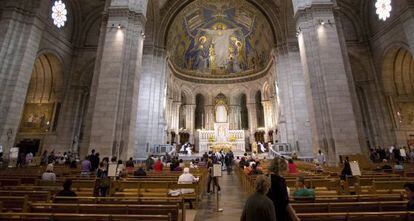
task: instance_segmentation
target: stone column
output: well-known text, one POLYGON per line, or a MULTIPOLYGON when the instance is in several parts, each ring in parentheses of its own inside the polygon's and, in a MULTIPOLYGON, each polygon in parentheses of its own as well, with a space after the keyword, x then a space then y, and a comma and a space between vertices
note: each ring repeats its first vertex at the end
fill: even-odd
POLYGON ((8 158, 9 149, 14 145, 15 138, 19 127, 20 121, 24 107, 27 91, 31 77, 32 71, 38 52, 40 43, 45 25, 42 20, 46 20, 46 15, 50 14, 48 11, 50 5, 50 1, 44 0, 31 0, 30 2, 22 0, 10 0, 1 2, 4 6, 0 15, 0 106, 0 145, 2 145, 4 150, 3 158, 8 158))
POLYGON ((407 41, 409 45, 411 54, 414 55, 414 8, 411 6, 402 14, 401 19, 406 37, 407 41))
POLYGON ((99 76, 96 85, 96 96, 94 102, 94 111, 92 115, 92 119, 90 141, 90 149, 94 148, 100 153, 102 157, 118 155, 120 158, 125 159, 133 155, 136 127, 139 80, 141 68, 144 26, 145 28, 146 0, 112 0, 106 10, 107 18, 106 30, 100 35, 105 35, 103 41, 99 46, 102 51, 101 61, 94 74, 99 76))
POLYGON ((241 128, 241 124, 240 126, 241 120, 241 107, 238 105, 233 105, 228 107, 230 107, 230 117, 229 115, 230 129, 233 130, 240 130, 241 128))
POLYGON ((205 123, 205 129, 208 130, 213 130, 214 128, 214 121, 215 123, 214 114, 214 106, 210 105, 205 105, 204 110, 205 108, 205 114, 204 118, 205 120, 204 125, 205 123))
POLYGON ((328 157, 328 162, 334 164, 338 159, 338 155, 362 153, 361 152, 356 116, 353 107, 354 103, 352 97, 351 91, 353 87, 352 77, 347 72, 349 68, 345 62, 344 56, 346 48, 341 47, 340 39, 335 21, 333 10, 335 3, 331 0, 293 0, 297 22, 297 26, 300 31, 298 37, 301 59, 306 82, 307 93, 310 121, 312 130, 313 146, 314 153, 320 148, 328 157), (326 24, 322 25, 322 21, 326 24))
POLYGON ((194 132, 195 124, 195 110, 196 106, 195 104, 191 104, 189 105, 185 105, 186 119, 186 128, 187 130, 190 134, 189 142, 193 144, 194 144, 195 130, 194 132))
POLYGON ((309 123, 309 119, 306 95, 305 79, 303 75, 303 71, 300 57, 299 48, 297 42, 287 42, 279 46, 275 52, 275 57, 276 63, 275 67, 277 75, 278 94, 280 105, 278 105, 276 99, 275 102, 280 111, 280 115, 278 118, 278 128, 280 136, 279 142, 284 143, 288 143, 297 150, 300 156, 308 157, 312 157, 312 138, 311 129, 309 123))
POLYGON ((273 126, 272 121, 273 123, 273 117, 272 102, 269 100, 266 101, 262 101, 262 105, 264 110, 264 112, 265 128, 267 129, 271 129, 273 126))
POLYGON ((171 125, 172 130, 174 130, 178 135, 179 129, 179 108, 180 110, 181 102, 179 101, 174 101, 172 105, 172 121, 171 125))
POLYGON ((254 142, 254 133, 256 132, 257 126, 257 119, 256 108, 256 104, 254 103, 249 103, 245 106, 247 106, 248 112, 249 132, 250 130, 250 143, 254 142))

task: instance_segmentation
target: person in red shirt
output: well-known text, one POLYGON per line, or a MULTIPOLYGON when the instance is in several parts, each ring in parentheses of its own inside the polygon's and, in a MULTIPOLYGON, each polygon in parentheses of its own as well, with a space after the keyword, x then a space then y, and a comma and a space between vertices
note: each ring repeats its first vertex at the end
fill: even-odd
POLYGON ((292 159, 289 159, 288 167, 289 171, 289 174, 297 174, 297 169, 296 165, 293 161, 292 159))
POLYGON ((160 159, 158 159, 156 163, 154 165, 154 169, 156 172, 160 172, 163 171, 163 165, 160 159))

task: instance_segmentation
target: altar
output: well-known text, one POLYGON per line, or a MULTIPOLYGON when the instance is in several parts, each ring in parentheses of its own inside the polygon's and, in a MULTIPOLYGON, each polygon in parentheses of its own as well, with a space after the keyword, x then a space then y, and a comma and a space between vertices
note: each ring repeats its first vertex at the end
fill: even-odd
POLYGON ((245 137, 244 130, 230 130, 230 125, 228 121, 228 109, 227 100, 224 95, 220 93, 215 99, 215 113, 214 130, 206 130, 204 129, 198 130, 199 153, 202 153, 211 151, 215 152, 220 151, 229 152, 230 150, 237 154, 244 154, 245 150, 245 137))
POLYGON ((244 130, 228 130, 228 122, 226 127, 216 127, 215 130, 198 130, 199 146, 199 152, 202 153, 211 151, 215 152, 223 150, 223 152, 227 152, 232 151, 236 154, 245 154, 245 137, 244 130))

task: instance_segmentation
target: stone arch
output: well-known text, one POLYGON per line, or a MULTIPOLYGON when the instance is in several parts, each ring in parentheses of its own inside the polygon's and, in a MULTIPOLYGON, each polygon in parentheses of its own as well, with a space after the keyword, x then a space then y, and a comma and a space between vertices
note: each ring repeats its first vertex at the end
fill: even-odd
POLYGON ((60 105, 63 99, 64 84, 63 69, 63 65, 58 56, 53 53, 45 53, 39 54, 35 61, 33 68, 29 85, 26 95, 26 99, 22 116, 19 132, 22 133, 43 134, 52 131, 56 129, 57 120, 59 115, 60 105))
POLYGON ((264 82, 262 89, 262 100, 267 101, 265 100, 270 100, 271 96, 272 97, 271 93, 271 89, 269 84, 267 80, 266 82, 264 82))
POLYGON ((400 46, 401 47, 393 47, 387 50, 384 56, 382 67, 382 82, 384 89, 385 94, 390 95, 414 95, 414 60, 412 55, 409 50, 404 47, 400 46))
POLYGON ((29 86, 26 97, 26 103, 46 103, 58 101, 62 100, 64 88, 63 79, 63 65, 59 58, 53 53, 41 53, 37 58, 34 65, 29 86))
MULTIPOLYGON (((166 47, 168 36, 169 29, 178 13, 189 4, 194 0, 170 0, 161 8, 159 29, 156 41, 156 44, 162 47, 166 47)), ((274 40, 274 45, 277 42, 281 42, 284 37, 283 25, 281 25, 279 19, 279 15, 271 8, 277 8, 272 1, 253 0, 246 0, 255 6, 266 18, 271 27, 274 40)))

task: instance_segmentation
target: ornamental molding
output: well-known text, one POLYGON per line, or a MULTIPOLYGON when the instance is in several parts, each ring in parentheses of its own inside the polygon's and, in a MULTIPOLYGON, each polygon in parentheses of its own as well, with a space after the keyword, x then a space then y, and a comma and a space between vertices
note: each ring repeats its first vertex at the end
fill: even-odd
POLYGON ((172 63, 168 58, 167 61, 168 65, 174 76, 184 81, 205 84, 227 84, 242 83, 251 81, 259 79, 265 76, 270 73, 270 69, 272 68, 274 63, 273 59, 271 59, 267 66, 263 70, 258 72, 254 74, 244 75, 233 74, 223 75, 216 75, 218 76, 211 75, 207 76, 203 75, 192 74, 184 73, 176 69, 172 63))

